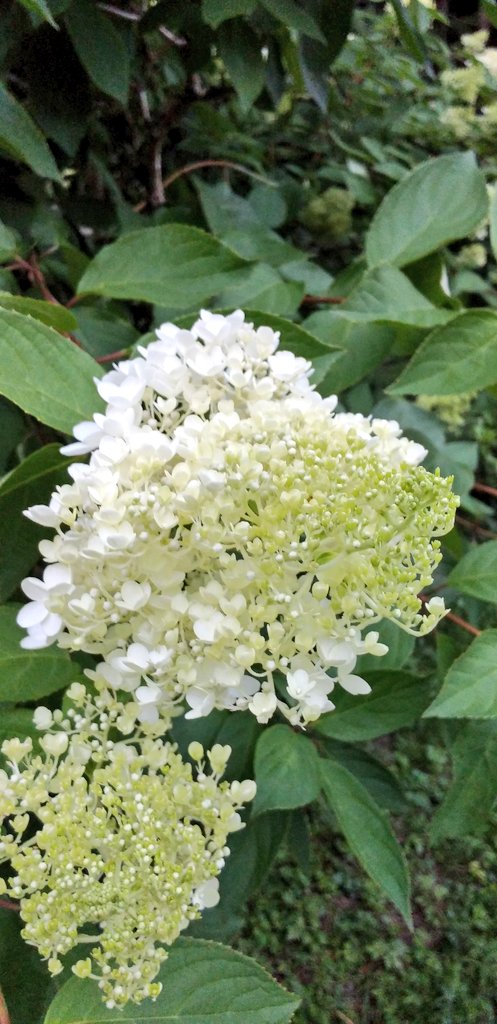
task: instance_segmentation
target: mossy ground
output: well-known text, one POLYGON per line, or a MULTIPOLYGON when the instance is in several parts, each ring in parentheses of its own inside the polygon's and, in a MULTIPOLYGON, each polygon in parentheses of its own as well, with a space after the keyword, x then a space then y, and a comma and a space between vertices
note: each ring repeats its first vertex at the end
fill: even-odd
POLYGON ((328 822, 314 822, 309 867, 305 870, 282 851, 250 911, 249 922, 237 946, 267 966, 283 984, 304 997, 294 1024, 466 1024, 494 1024, 497 1020, 497 842, 494 816, 485 837, 445 842, 432 849, 428 835, 429 820, 445 788, 450 764, 442 746, 433 741, 433 729, 421 725, 417 732, 398 734, 384 754, 405 789, 407 804, 406 815, 396 818, 396 830, 410 863, 413 879, 413 908, 415 927, 412 933, 360 870, 328 822))

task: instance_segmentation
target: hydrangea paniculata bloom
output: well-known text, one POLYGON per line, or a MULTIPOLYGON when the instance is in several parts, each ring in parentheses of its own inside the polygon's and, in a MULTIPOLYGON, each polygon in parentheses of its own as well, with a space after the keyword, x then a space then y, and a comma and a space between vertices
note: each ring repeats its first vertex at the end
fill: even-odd
POLYGON ((218 876, 230 851, 226 844, 229 834, 243 827, 238 810, 256 794, 254 782, 220 782, 231 748, 215 745, 205 758, 201 744, 192 743, 189 750, 197 769, 182 761, 173 744, 158 738, 146 727, 126 741, 112 743, 108 733, 123 712, 122 706, 99 697, 92 705, 80 683, 69 691, 80 706, 72 709, 66 718, 45 708, 36 709, 35 720, 44 733, 40 741, 44 755, 32 753, 32 740, 7 740, 2 747, 10 771, 0 771, 0 818, 5 819, 0 842, 0 861, 9 859, 14 872, 5 883, 0 880, 3 891, 21 903, 24 938, 39 949, 53 975, 60 972, 64 956, 78 945, 83 953, 72 969, 77 976, 95 978, 109 1008, 159 995, 161 987, 155 979, 169 947, 200 911, 218 903, 218 876), (27 832, 33 814, 40 821, 37 833, 27 832))
POLYGON ((386 617, 414 634, 430 630, 444 613, 443 600, 433 598, 423 616, 418 592, 430 583, 440 556, 438 538, 452 527, 456 502, 448 481, 419 466, 426 450, 402 437, 398 423, 335 412, 336 399, 323 399, 309 385, 310 363, 278 348, 279 336, 265 326, 255 331, 239 311, 227 317, 205 313, 189 332, 164 324, 155 341, 136 359, 123 363, 97 383, 108 409, 74 431, 79 440, 65 450, 70 454, 91 453, 89 463, 70 466, 73 483, 57 489, 49 505, 33 507, 28 513, 34 521, 57 528, 54 540, 41 542, 40 550, 48 564, 42 581, 29 578, 22 586, 31 601, 20 613, 18 622, 27 629, 26 648, 51 644, 92 653, 102 659, 93 675, 99 686, 132 693, 142 721, 154 722, 187 699, 189 717, 205 716, 214 708, 249 709, 263 723, 278 709, 294 724, 305 724, 334 707, 329 696, 337 683, 352 693, 368 692, 368 684, 353 672, 358 654, 383 655, 387 649, 368 628, 386 617), (286 698, 277 695, 277 679, 284 679, 286 698))

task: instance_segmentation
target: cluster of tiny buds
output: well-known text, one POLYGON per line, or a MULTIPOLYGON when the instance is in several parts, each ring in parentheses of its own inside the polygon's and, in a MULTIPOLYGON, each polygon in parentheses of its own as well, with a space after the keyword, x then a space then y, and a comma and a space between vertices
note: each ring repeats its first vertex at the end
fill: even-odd
POLYGON ((75 947, 87 944, 90 954, 74 962, 73 973, 97 981, 108 1009, 158 996, 161 986, 156 977, 169 947, 192 919, 219 901, 218 876, 229 853, 228 836, 243 827, 239 810, 256 795, 253 780, 222 782, 232 748, 215 743, 206 753, 199 742, 191 742, 188 753, 192 763, 183 761, 172 743, 157 736, 153 727, 139 727, 124 740, 108 738, 124 708, 118 706, 104 710, 102 699, 92 700, 78 682, 67 691, 73 706, 64 714, 41 706, 34 712, 42 754, 36 754, 31 738, 5 740, 1 748, 8 767, 0 772, 0 816, 4 821, 0 843, 0 862, 10 860, 13 871, 0 890, 20 902, 26 940, 37 947, 54 976, 63 969, 64 957, 75 947), (31 825, 35 819, 40 825, 33 836, 31 825))

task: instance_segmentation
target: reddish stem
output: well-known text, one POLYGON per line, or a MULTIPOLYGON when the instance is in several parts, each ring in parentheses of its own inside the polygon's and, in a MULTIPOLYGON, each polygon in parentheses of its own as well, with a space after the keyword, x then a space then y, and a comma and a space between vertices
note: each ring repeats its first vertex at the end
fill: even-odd
MULTIPOLYGON (((174 181, 183 176, 206 167, 219 167, 231 169, 255 178, 261 181, 268 181, 261 176, 240 164, 228 160, 218 159, 206 159, 197 161, 180 168, 172 173, 162 181, 162 190, 165 192, 174 181)), ((140 212, 147 206, 148 201, 144 200, 134 206, 134 212, 140 212)))
POLYGON ((472 530, 475 534, 492 539, 497 539, 497 533, 480 526, 480 525, 469 519, 457 514, 456 517, 457 522, 464 528, 472 530))
POLYGON ((490 495, 491 496, 497 498, 497 489, 482 483, 475 482, 473 486, 473 490, 490 495))
POLYGON ((128 349, 121 349, 97 358, 95 361, 100 364, 111 362, 117 359, 123 358, 127 356, 129 351, 128 349))
POLYGON ((17 912, 19 913, 20 909, 18 904, 11 900, 2 898, 0 901, 0 908, 17 912))
POLYGON ((10 1015, 2 992, 0 988, 0 1024, 11 1024, 10 1015))
POLYGON ((300 305, 311 305, 326 304, 335 305, 345 303, 345 297, 332 297, 308 295, 304 295, 300 305))

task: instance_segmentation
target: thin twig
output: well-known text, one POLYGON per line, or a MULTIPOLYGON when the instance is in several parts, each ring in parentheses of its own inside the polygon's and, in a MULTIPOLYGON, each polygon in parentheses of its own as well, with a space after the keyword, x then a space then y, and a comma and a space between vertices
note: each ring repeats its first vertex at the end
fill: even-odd
POLYGON ((117 359, 124 358, 129 355, 129 349, 121 349, 105 355, 96 358, 96 362, 100 364, 111 362, 117 359))
POLYGON ((0 901, 0 908, 17 912, 21 912, 18 904, 11 900, 2 898, 0 901))
POLYGON ((339 1010, 335 1010, 336 1014, 339 1019, 344 1023, 342 1024, 354 1024, 350 1017, 349 1017, 341 1011, 339 1010))
POLYGON ((135 21, 139 21, 142 15, 138 13, 121 9, 111 4, 99 2, 97 5, 100 9, 108 13, 127 20, 135 21))
POLYGON ((152 166, 153 186, 151 200, 152 206, 160 206, 165 204, 165 189, 162 174, 162 153, 163 141, 162 137, 156 140, 153 149, 152 166))
MULTIPOLYGON (((162 187, 165 192, 174 181, 183 176, 206 167, 218 167, 231 169, 237 171, 255 179, 271 187, 277 187, 275 182, 251 170, 240 164, 227 160, 204 159, 206 160, 197 161, 178 169, 163 180, 162 187)), ((140 212, 148 205, 148 201, 144 200, 134 206, 134 212, 140 212)))
POLYGON ((475 522, 462 516, 457 512, 456 519, 457 523, 461 525, 463 528, 470 529, 476 534, 491 539, 497 539, 497 533, 487 529, 481 526, 475 522))
POLYGON ((0 990, 0 1024, 11 1024, 9 1012, 1 989, 0 990))
POLYGON ((306 294, 301 301, 301 305, 307 305, 330 304, 334 305, 345 302, 345 297, 332 297, 308 295, 306 294))
POLYGON ((491 496, 497 498, 497 489, 482 483, 475 482, 473 486, 473 490, 490 495, 491 496))

